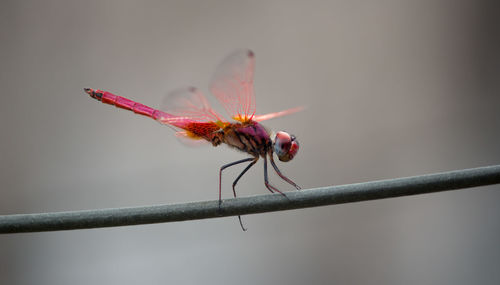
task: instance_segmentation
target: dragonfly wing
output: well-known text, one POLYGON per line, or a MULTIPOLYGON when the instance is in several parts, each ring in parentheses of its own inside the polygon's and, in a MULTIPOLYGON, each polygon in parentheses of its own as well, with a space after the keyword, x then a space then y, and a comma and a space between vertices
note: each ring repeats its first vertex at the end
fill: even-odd
POLYGON ((192 123, 211 122, 224 121, 226 120, 213 109, 204 95, 197 89, 193 87, 188 87, 175 90, 168 95, 163 101, 161 105, 160 110, 172 115, 172 118, 169 118, 164 122, 182 128, 183 123, 192 123))
POLYGON ((291 114, 301 111, 305 108, 303 107, 297 107, 293 108, 285 110, 278 112, 270 113, 262 115, 255 115, 253 118, 253 120, 258 122, 275 118, 288 115, 291 114))
POLYGON ((251 120, 255 113, 255 98, 253 86, 253 82, 255 63, 255 57, 253 52, 249 50, 239 50, 226 57, 218 67, 212 79, 210 87, 212 93, 224 107, 229 115, 234 119, 242 122, 251 120))
POLYGON ((162 116, 158 119, 161 123, 173 126, 176 131, 176 137, 190 146, 203 144, 207 140, 202 140, 203 136, 220 129, 218 122, 225 122, 225 119, 214 110, 211 107, 205 96, 197 89, 193 87, 188 87, 175 90, 168 95, 163 101, 160 107, 162 116), (188 142, 193 139, 196 143, 188 142))

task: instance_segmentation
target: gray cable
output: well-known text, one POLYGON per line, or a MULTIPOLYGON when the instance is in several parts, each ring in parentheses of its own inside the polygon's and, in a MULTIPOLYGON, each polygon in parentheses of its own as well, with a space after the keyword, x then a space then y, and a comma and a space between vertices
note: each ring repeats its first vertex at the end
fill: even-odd
POLYGON ((162 205, 138 207, 46 213, 6 215, 0 216, 0 233, 12 233, 69 230, 157 223, 202 219, 260 213, 355 202, 387 198, 428 193, 459 189, 500 183, 500 165, 490 166, 410 177, 328 187, 286 192, 288 199, 278 194, 261 195, 224 200, 220 208, 217 200, 168 205, 162 205))

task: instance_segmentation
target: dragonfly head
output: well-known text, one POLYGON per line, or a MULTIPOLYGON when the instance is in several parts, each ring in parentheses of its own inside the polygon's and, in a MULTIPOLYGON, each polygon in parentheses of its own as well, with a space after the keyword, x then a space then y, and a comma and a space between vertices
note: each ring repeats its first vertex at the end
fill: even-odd
POLYGON ((299 144, 295 136, 283 131, 281 131, 276 133, 274 144, 274 151, 278 157, 280 161, 286 162, 292 160, 297 153, 299 149, 299 144))

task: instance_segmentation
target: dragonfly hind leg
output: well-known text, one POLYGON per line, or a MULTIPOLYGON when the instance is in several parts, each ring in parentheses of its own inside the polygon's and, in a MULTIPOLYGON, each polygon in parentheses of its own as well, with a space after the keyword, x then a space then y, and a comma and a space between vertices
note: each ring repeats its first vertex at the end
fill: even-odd
MULTIPOLYGON (((258 161, 259 157, 257 155, 252 161, 238 176, 234 181, 232 185, 233 192, 234 198, 236 198, 236 194, 235 187, 240 178, 258 161)), ((241 227, 243 231, 245 231, 247 230, 244 226, 240 215, 238 215, 239 222, 241 227)))
MULTIPOLYGON (((258 161, 259 157, 257 156, 258 157, 244 159, 231 163, 224 165, 220 168, 219 183, 219 209, 222 201, 221 196, 221 183, 222 171, 226 168, 242 163, 250 161, 252 161, 238 176, 233 183, 232 186, 234 198, 237 198, 236 194, 235 187, 240 178, 258 161)), ((243 231, 247 230, 243 225, 240 214, 238 216, 239 222, 241 227, 243 231)))
MULTIPOLYGON (((221 193, 222 193, 221 189, 222 171, 227 168, 231 166, 254 160, 256 158, 248 158, 240 160, 221 166, 223 167, 220 168, 219 177, 219 209, 222 201, 222 198, 221 193)), ((233 182, 233 191, 235 195, 234 186, 234 185, 237 181, 248 169, 245 169, 240 175, 235 182, 234 184, 233 182)), ((250 168, 252 164, 251 165, 246 168, 250 168)))
POLYGON ((232 185, 233 193, 233 194, 236 199, 236 194, 235 187, 237 183, 244 174, 258 161, 259 157, 257 155, 252 161, 238 176, 234 181, 232 185))

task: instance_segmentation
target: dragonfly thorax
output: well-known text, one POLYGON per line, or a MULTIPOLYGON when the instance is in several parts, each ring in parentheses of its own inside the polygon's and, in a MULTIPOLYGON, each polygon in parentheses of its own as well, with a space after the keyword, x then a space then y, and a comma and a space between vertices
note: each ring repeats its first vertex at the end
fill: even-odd
POLYGON ((266 155, 272 147, 272 142, 268 132, 263 126, 256 122, 242 123, 244 124, 238 123, 232 124, 228 126, 224 129, 224 135, 223 142, 241 151, 246 152, 255 156, 259 156, 266 155))

